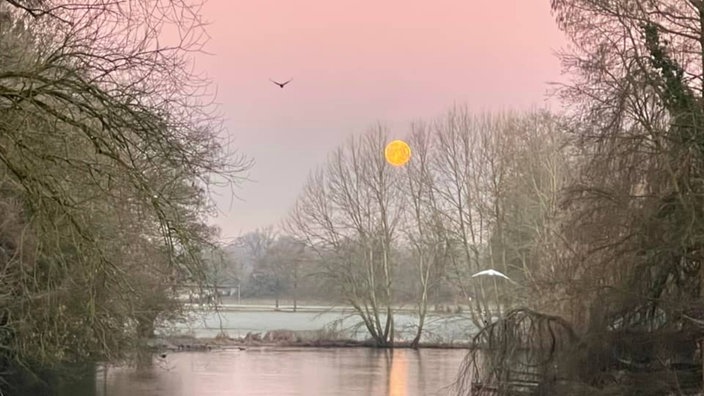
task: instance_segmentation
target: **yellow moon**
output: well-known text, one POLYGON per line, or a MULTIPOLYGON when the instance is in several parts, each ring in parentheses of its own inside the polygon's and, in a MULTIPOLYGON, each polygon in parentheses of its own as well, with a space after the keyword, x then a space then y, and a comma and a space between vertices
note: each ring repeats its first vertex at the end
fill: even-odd
POLYGON ((386 159, 391 165, 396 166, 402 166, 409 161, 411 154, 411 150, 409 145, 405 142, 401 140, 394 140, 387 144, 384 154, 386 159))

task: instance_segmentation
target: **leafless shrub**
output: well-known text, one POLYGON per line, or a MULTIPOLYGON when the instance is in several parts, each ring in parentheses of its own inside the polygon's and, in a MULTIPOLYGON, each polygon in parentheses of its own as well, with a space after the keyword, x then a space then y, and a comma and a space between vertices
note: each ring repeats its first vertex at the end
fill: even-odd
POLYGON ((526 309, 516 309, 509 312, 501 319, 484 327, 473 339, 473 346, 463 362, 458 379, 454 386, 453 392, 464 395, 479 395, 510 394, 524 390, 535 392, 538 387, 544 388, 557 380, 558 367, 566 352, 576 350, 579 340, 569 324, 559 317, 545 315, 526 309))

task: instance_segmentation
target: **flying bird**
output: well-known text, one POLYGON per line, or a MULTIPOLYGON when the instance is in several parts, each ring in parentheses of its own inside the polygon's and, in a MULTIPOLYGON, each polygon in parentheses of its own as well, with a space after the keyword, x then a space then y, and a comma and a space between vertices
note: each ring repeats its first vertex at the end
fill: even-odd
POLYGON ((502 273, 498 271, 491 269, 487 269, 489 270, 484 270, 476 273, 471 276, 474 277, 487 275, 490 276, 498 276, 506 279, 512 282, 514 281, 509 278, 509 277, 502 273))
POLYGON ((288 81, 281 83, 274 80, 270 79, 270 81, 277 85, 281 88, 284 88, 284 86, 293 80, 292 78, 288 80, 288 81))

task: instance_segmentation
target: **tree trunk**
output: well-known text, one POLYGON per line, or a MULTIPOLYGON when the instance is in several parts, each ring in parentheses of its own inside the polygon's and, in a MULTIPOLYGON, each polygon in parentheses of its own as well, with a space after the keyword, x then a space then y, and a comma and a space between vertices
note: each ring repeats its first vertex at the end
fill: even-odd
POLYGON ((275 307, 277 311, 279 308, 279 279, 277 278, 275 282, 275 307))
POLYGON ((152 366, 152 353, 148 349, 147 341, 154 337, 155 325, 154 327, 155 315, 149 314, 147 315, 141 315, 137 317, 137 333, 138 345, 136 353, 136 365, 138 370, 145 369, 152 366))
POLYGON ((297 310, 297 277, 295 277, 294 280, 293 300, 293 312, 296 312, 297 310))

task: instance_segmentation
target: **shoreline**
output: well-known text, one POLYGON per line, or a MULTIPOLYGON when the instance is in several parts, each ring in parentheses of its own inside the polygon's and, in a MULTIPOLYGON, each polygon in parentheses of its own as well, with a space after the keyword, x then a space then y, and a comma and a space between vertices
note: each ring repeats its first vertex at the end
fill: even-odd
MULTIPOLYGON (((167 350, 171 352, 185 352, 236 349, 244 350, 248 348, 269 347, 314 348, 367 348, 382 349, 411 348, 411 341, 399 341, 387 346, 378 346, 374 340, 330 339, 313 339, 307 340, 289 339, 264 339, 217 337, 213 338, 209 337, 198 338, 190 336, 179 335, 177 336, 157 337, 149 339, 148 346, 155 352, 167 350)), ((454 342, 452 343, 419 343, 417 349, 470 349, 471 342, 454 342)))

